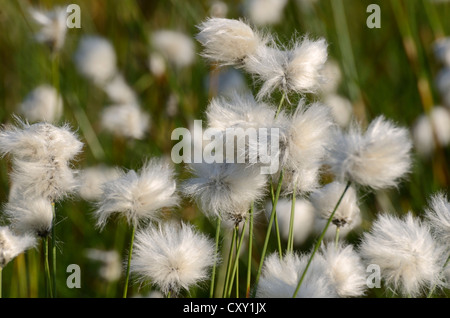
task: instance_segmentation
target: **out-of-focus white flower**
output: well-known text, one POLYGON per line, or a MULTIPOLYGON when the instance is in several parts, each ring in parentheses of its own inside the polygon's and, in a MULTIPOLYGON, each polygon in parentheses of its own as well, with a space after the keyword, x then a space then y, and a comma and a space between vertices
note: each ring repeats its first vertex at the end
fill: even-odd
POLYGON ((66 18, 67 14, 65 7, 55 7, 52 11, 48 11, 38 10, 34 8, 30 9, 29 11, 32 18, 40 27, 40 30, 36 33, 35 38, 38 42, 43 43, 49 46, 53 52, 57 52, 63 47, 67 30, 66 18))
MULTIPOLYGON (((325 238, 329 239, 333 238, 337 227, 341 230, 340 235, 344 236, 361 224, 361 215, 357 200, 356 192, 353 187, 349 187, 341 201, 339 206, 336 211, 332 221, 332 227, 331 224, 326 234, 325 238)), ((316 223, 315 221, 316 232, 321 233, 323 230, 334 208, 342 194, 346 186, 345 184, 336 181, 330 183, 319 189, 311 193, 310 200, 315 209, 316 215, 316 223)))
POLYGON ((160 53, 156 52, 152 52, 149 56, 149 68, 152 74, 157 77, 162 77, 166 72, 166 62, 164 58, 160 53))
POLYGON ((100 277, 106 281, 111 282, 117 281, 121 277, 122 269, 121 259, 119 254, 117 251, 113 250, 106 251, 97 249, 86 249, 86 256, 92 260, 101 262, 102 266, 100 267, 99 272, 100 277))
POLYGON ((123 176, 123 172, 117 168, 108 167, 103 165, 99 165, 97 166, 91 167, 81 170, 78 178, 79 182, 78 191, 79 195, 85 200, 96 200, 100 199, 103 191, 102 187, 104 183, 118 178, 123 176))
POLYGON ((214 242, 201 233, 197 232, 193 226, 186 223, 178 224, 171 222, 161 224, 157 227, 150 227, 137 232, 134 245, 130 272, 138 277, 138 280, 144 282, 148 281, 153 284, 157 285, 164 294, 171 292, 176 295, 183 289, 188 290, 191 286, 195 285, 208 278, 208 270, 215 263, 217 258, 214 251, 214 242))
POLYGON ((0 229, 0 269, 4 268, 10 261, 23 252, 28 249, 34 247, 36 242, 34 237, 30 235, 16 236, 7 226, 2 226, 0 229))
POLYGON ((122 74, 117 73, 103 88, 105 92, 113 103, 120 104, 133 104, 137 103, 137 98, 136 94, 128 84, 125 80, 122 74))
POLYGON ((49 85, 41 85, 32 90, 26 97, 19 107, 19 111, 28 121, 33 122, 44 121, 52 123, 57 121, 61 117, 63 110, 63 100, 55 88, 49 85))
POLYGON ((90 35, 91 36, 83 36, 80 41, 76 52, 74 58, 78 70, 82 75, 91 80, 97 85, 103 87, 107 82, 113 78, 117 71, 117 57, 113 46, 110 41, 103 37, 90 35))
POLYGON ((450 203, 444 193, 438 193, 435 195, 433 195, 429 201, 429 205, 425 211, 426 213, 426 217, 433 231, 434 237, 446 245, 447 245, 450 240, 450 203))
POLYGON ((446 107, 450 107, 450 66, 441 69, 438 73, 435 80, 437 88, 441 96, 442 102, 446 107))
POLYGON ((246 14, 252 23, 261 26, 267 25, 276 24, 280 22, 283 16, 283 11, 287 3, 287 0, 247 0, 244 5, 246 14))
POLYGON ((337 62, 332 59, 328 59, 324 65, 322 72, 324 79, 324 81, 321 87, 321 92, 325 95, 338 93, 337 92, 340 84, 342 80, 342 73, 340 68, 337 62))
POLYGON ((450 67, 450 37, 444 37, 446 38, 441 38, 436 41, 433 45, 433 48, 436 59, 443 64, 449 67, 450 67))
MULTIPOLYGON (((294 234, 293 236, 295 245, 299 245, 303 244, 312 232, 314 223, 314 209, 310 202, 300 198, 296 198, 294 214, 293 228, 294 234)), ((280 229, 280 233, 286 241, 288 238, 291 214, 292 200, 281 198, 277 201, 276 211, 280 229)), ((266 214, 269 218, 272 210, 272 205, 270 201, 266 205, 266 214)))
POLYGON ((161 54, 171 63, 177 67, 181 68, 186 67, 190 65, 194 62, 195 56, 195 50, 194 43, 191 38, 183 33, 177 31, 169 30, 159 30, 154 32, 151 36, 151 42, 154 49, 161 54))
MULTIPOLYGON (((300 255, 293 253, 287 253, 281 261, 278 253, 272 253, 265 258, 260 280, 256 290, 256 298, 292 298, 294 293, 308 261, 309 255, 300 255)), ((328 265, 323 257, 319 253, 313 259, 303 282, 297 294, 297 298, 334 298, 338 297, 337 291, 329 274, 328 265)))
POLYGON ((111 105, 104 108, 101 114, 101 126, 107 131, 119 136, 136 139, 142 139, 149 128, 150 122, 150 117, 148 113, 143 112, 139 105, 135 104, 121 104, 117 105, 111 105))
POLYGON ((37 123, 31 125, 18 120, 19 127, 12 126, 6 127, 0 131, 0 154, 11 154, 13 158, 13 169, 11 176, 13 187, 24 195, 31 197, 43 197, 53 201, 58 200, 66 195, 75 191, 76 187, 75 172, 70 166, 70 161, 74 159, 82 150, 83 144, 71 130, 68 125, 57 127, 48 123, 37 123))
POLYGON ((410 171, 411 165, 411 153, 412 143, 410 139, 408 130, 404 128, 395 126, 393 122, 386 120, 383 116, 379 116, 371 122, 366 131, 363 134, 359 126, 351 126, 348 132, 339 130, 335 132, 333 141, 329 143, 328 149, 329 153, 325 161, 339 181, 343 182, 349 180, 363 186, 367 186, 374 189, 378 189, 396 186, 401 178, 402 178, 410 171))
POLYGON ((224 18, 227 16, 228 10, 228 6, 225 2, 221 1, 213 1, 210 7, 209 12, 211 17, 220 18, 224 18))
POLYGON ((352 118, 353 111, 353 107, 351 102, 346 98, 342 96, 335 94, 329 94, 324 97, 323 103, 331 108, 331 112, 334 120, 339 126, 343 128, 347 127, 350 123, 352 118))
POLYGON ((218 62, 222 65, 241 65, 247 57, 255 53, 256 49, 267 41, 247 24, 240 20, 220 18, 209 18, 198 26, 200 31, 195 38, 202 44, 204 48, 202 56, 214 62, 218 62))
POLYGON ((404 295, 415 296, 419 295, 436 284, 438 285, 442 284, 440 275, 442 266, 441 261, 443 252, 443 248, 433 239, 428 225, 415 218, 410 213, 403 218, 400 218, 386 214, 380 214, 373 224, 370 232, 364 233, 363 239, 360 245, 359 250, 361 255, 367 264, 377 264, 380 268, 380 272, 382 277, 388 286, 404 295))
POLYGON ((427 156, 431 154, 436 147, 436 143, 442 147, 444 147, 450 144, 450 111, 442 106, 434 106, 429 115, 421 115, 414 124, 412 133, 415 147, 419 154, 423 156, 427 156))
POLYGON ((138 174, 133 170, 129 171, 121 177, 104 183, 102 187, 102 194, 101 199, 97 204, 98 208, 95 212, 98 227, 103 228, 110 216, 116 213, 123 215, 129 224, 136 226, 142 221, 152 221, 160 218, 160 209, 174 207, 178 205, 179 200, 176 190, 176 183, 174 177, 174 170, 168 163, 158 159, 153 159, 146 162, 138 174))

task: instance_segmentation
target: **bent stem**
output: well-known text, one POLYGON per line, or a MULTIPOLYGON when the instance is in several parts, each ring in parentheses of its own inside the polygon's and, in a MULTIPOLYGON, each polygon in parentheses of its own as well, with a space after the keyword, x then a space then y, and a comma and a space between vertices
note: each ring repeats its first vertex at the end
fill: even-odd
POLYGON ((130 242, 128 258, 127 265, 126 276, 124 289, 123 294, 123 298, 127 298, 128 285, 130 273, 130 267, 132 255, 132 253, 134 241, 136 227, 137 226, 133 224, 132 229, 130 242))
MULTIPOLYGON (((216 227, 215 246, 215 254, 217 255, 219 247, 220 231, 221 224, 221 220, 220 215, 218 218, 217 216, 216 227)), ((215 260, 214 263, 212 270, 211 284, 210 287, 210 298, 213 298, 214 296, 215 282, 215 277, 217 264, 217 260, 215 260)))
POLYGON ((337 209, 339 206, 344 196, 351 184, 351 181, 348 181, 344 190, 338 201, 335 206, 322 232, 318 240, 315 245, 315 246, 301 277, 298 283, 295 291, 292 297, 294 298, 296 297, 305 277, 311 263, 315 255, 321 244, 330 224, 331 224, 337 209))

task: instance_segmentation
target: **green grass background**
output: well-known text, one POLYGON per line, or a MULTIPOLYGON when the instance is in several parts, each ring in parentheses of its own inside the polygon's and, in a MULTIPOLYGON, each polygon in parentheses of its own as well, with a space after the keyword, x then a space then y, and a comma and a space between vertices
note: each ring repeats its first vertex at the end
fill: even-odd
MULTIPOLYGON (((77 128, 81 139, 86 143, 86 131, 80 128, 79 118, 80 108, 86 115, 105 155, 97 156, 87 144, 76 165, 79 169, 101 163, 137 170, 146 158, 169 154, 174 142, 170 140, 171 131, 177 127, 186 127, 194 119, 200 119, 211 95, 204 84, 211 68, 198 54, 193 66, 181 70, 169 69, 167 76, 162 79, 153 78, 147 66, 150 49, 148 38, 152 31, 160 29, 172 29, 181 31, 193 37, 197 32, 196 26, 208 16, 212 1, 183 0, 139 1, 100 0, 94 1, 73 0, 81 9, 81 29, 69 29, 60 58, 60 82, 64 105, 63 121, 77 128), (118 57, 118 67, 138 94, 141 107, 152 116, 152 128, 143 140, 130 142, 101 131, 99 123, 99 112, 108 102, 104 93, 79 75, 72 60, 80 37, 88 34, 97 34, 108 38, 114 46, 118 57), (171 93, 175 93, 180 101, 180 110, 175 117, 168 117, 165 112, 166 103, 171 93)), ((364 0, 319 0, 308 11, 293 0, 289 0, 281 23, 265 28, 277 35, 281 43, 287 43, 295 36, 307 33, 314 37, 324 36, 329 43, 329 56, 338 62, 343 72, 343 80, 338 91, 352 101, 356 117, 365 123, 382 114, 404 126, 411 127, 418 116, 441 102, 435 88, 434 77, 441 67, 433 57, 432 44, 438 37, 450 35, 450 3, 436 3, 426 0, 404 0, 386 1, 364 0), (368 29, 366 8, 373 2, 381 7, 381 29, 368 29)), ((117 249, 125 260, 129 229, 121 220, 110 222, 101 233, 94 226, 93 205, 78 198, 57 203, 57 217, 56 234, 58 241, 57 269, 58 297, 120 297, 123 278, 114 285, 108 285, 98 277, 98 264, 85 257, 85 248, 117 249), (81 269, 81 289, 66 288, 66 266, 77 263, 81 269)), ((2 124, 11 122, 11 116, 28 92, 38 85, 52 82, 51 62, 48 49, 33 40, 33 32, 37 30, 26 11, 29 6, 49 8, 70 3, 62 1, 12 1, 0 0, 0 120, 2 124)), ((430 195, 439 190, 448 191, 450 150, 445 148, 436 150, 428 160, 414 155, 414 168, 409 178, 396 189, 374 193, 361 192, 361 206, 364 216, 363 229, 368 229, 373 218, 381 211, 403 214, 410 211, 420 216, 430 195)), ((3 297, 43 297, 45 283, 41 253, 38 248, 22 255, 5 267, 3 274, 3 297)), ((192 222, 213 237, 213 227, 190 202, 186 202, 173 212, 176 216, 192 222)), ((8 198, 10 161, 3 157, 0 161, 0 203, 6 203, 8 198)), ((228 18, 242 18, 242 1, 224 1, 228 6, 228 18)), ((144 295, 152 288, 131 284, 129 296, 144 295)), ((190 296, 205 296, 208 283, 190 291, 190 296)), ((368 297, 389 297, 389 292, 383 289, 369 291, 368 297)), ((348 238, 357 243, 359 232, 348 238)), ((257 236, 256 247, 262 246, 262 239, 257 236)), ((181 164, 178 168, 182 179, 185 175, 181 164)), ((196 53, 200 52, 201 46, 196 41, 196 53)), ((260 221, 259 228, 263 229, 265 221, 260 221)))

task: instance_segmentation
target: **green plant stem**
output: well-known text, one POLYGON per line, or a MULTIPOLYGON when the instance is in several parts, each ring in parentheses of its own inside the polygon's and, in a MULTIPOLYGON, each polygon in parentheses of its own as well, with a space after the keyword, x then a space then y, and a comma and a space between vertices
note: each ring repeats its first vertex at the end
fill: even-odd
POLYGON ((127 265, 126 276, 124 289, 123 294, 123 298, 127 298, 128 287, 130 272, 130 267, 132 255, 133 246, 134 242, 135 233, 136 229, 136 225, 133 224, 132 229, 130 241, 128 258, 127 265))
POLYGON ((295 214, 296 194, 296 185, 294 184, 293 192, 292 195, 291 210, 289 228, 287 250, 288 254, 293 252, 294 238, 294 233, 293 229, 295 214))
POLYGON ((276 216, 276 207, 281 189, 281 188, 284 172, 285 171, 281 170, 280 175, 278 182, 276 193, 273 197, 272 204, 272 209, 269 221, 265 238, 264 244, 258 269, 255 281, 255 287, 258 284, 261 273, 264 260, 267 249, 271 231, 273 225, 274 219, 276 216))
MULTIPOLYGON (((245 234, 246 226, 246 222, 245 222, 240 236, 239 241, 236 242, 236 255, 234 265, 232 271, 232 275, 230 281, 233 282, 235 277, 236 277, 236 297, 239 298, 239 289, 238 280, 239 274, 238 270, 239 266, 238 265, 240 252, 245 234)), ((230 297, 232 291, 233 285, 233 283, 231 283, 228 290, 228 297, 230 297)))
POLYGON ((286 93, 284 92, 283 91, 282 97, 279 104, 275 115, 275 119, 277 118, 281 110, 281 108, 286 97, 286 93))
POLYGON ((46 297, 48 297, 53 298, 52 287, 51 277, 49 265, 49 260, 48 241, 48 236, 47 236, 43 239, 44 259, 44 264, 46 280, 46 297))
POLYGON ((339 243, 340 229, 340 227, 338 226, 336 227, 335 240, 335 248, 337 248, 339 243))
POLYGON ((1 266, 0 268, 0 298, 2 298, 2 272, 3 268, 1 266))
POLYGON ((253 243, 253 233, 254 213, 254 204, 252 201, 251 205, 249 219, 249 231, 248 252, 247 273, 246 299, 247 298, 249 298, 250 294, 251 274, 252 255, 253 243))
MULTIPOLYGON (((218 217, 216 223, 216 227, 215 246, 215 254, 217 255, 219 248, 220 233, 221 223, 221 219, 222 218, 218 217)), ((211 282, 210 289, 210 298, 213 298, 214 296, 215 284, 215 277, 217 264, 217 260, 215 260, 212 270, 211 282)))
POLYGON ((224 299, 227 295, 227 292, 229 283, 230 273, 232 260, 233 256, 233 252, 237 234, 237 227, 235 226, 233 230, 233 233, 231 242, 229 250, 228 260, 227 264, 225 280, 222 296, 224 299))
POLYGON ((351 184, 351 181, 348 181, 344 190, 338 201, 335 206, 318 240, 315 245, 307 264, 300 279, 298 283, 295 291, 293 295, 294 299, 297 295, 298 291, 299 291, 304 279, 315 254, 319 248, 328 229, 328 228, 332 221, 337 209, 339 206, 344 196, 351 184))
POLYGON ((57 293, 56 288, 56 237, 55 233, 56 217, 56 213, 55 204, 53 201, 51 204, 52 206, 53 221, 52 225, 51 234, 52 241, 51 239, 52 257, 52 265, 53 285, 53 296, 56 298, 57 293))

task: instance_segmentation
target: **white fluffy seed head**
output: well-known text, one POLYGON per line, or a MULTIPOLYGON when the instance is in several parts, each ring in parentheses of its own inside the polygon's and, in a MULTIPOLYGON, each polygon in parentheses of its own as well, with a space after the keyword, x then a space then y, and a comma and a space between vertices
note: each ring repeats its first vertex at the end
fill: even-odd
POLYGON ((243 21, 239 20, 220 18, 209 18, 198 26, 200 31, 195 38, 202 44, 204 48, 202 56, 214 62, 217 62, 223 65, 241 65, 244 60, 255 52, 258 46, 262 45, 265 41, 262 37, 247 24, 243 21))
POLYGON ((28 121, 32 122, 45 121, 51 123, 57 121, 61 117, 63 110, 63 101, 61 97, 57 92, 56 89, 49 85, 44 84, 37 87, 30 92, 19 106, 19 111, 28 121))
POLYGON ((352 117, 353 111, 353 107, 351 101, 346 98, 342 96, 335 94, 328 94, 323 99, 324 104, 330 107, 333 118, 336 123, 342 128, 346 127, 350 124, 352 117))
POLYGON ((113 45, 105 38, 98 36, 91 36, 82 37, 74 57, 75 62, 79 72, 87 78, 93 81, 96 85, 103 86, 117 73, 117 57, 113 45))
POLYGON ((132 275, 136 275, 138 281, 143 282, 149 282, 158 286, 164 294, 170 292, 174 295, 178 294, 182 289, 187 290, 192 286, 196 285, 208 278, 209 268, 218 260, 214 251, 214 242, 201 233, 197 232, 193 226, 186 223, 177 224, 173 222, 167 222, 154 227, 140 230, 136 233, 130 271, 132 275))
POLYGON ((36 243, 35 238, 30 235, 23 235, 19 236, 14 234, 8 227, 2 226, 0 229, 0 269, 4 268, 9 262, 17 256, 22 253, 26 250, 33 247, 36 243))
POLYGON ((167 61, 179 68, 186 67, 190 65, 194 62, 195 56, 195 50, 194 43, 191 38, 183 33, 177 31, 169 30, 159 30, 152 33, 151 40, 152 45, 154 49, 165 57, 167 61))
POLYGON ((37 23, 40 27, 40 29, 35 36, 35 38, 38 42, 43 43, 49 47, 54 52, 61 50, 64 44, 67 30, 66 15, 67 17, 66 7, 57 7, 50 11, 46 11, 38 10, 33 8, 29 10, 31 16, 35 23, 37 23))
POLYGON ((81 170, 78 179, 79 184, 78 189, 78 193, 83 199, 88 201, 99 200, 102 194, 102 187, 104 183, 117 179, 122 176, 123 176, 123 172, 119 168, 109 167, 102 165, 90 167, 81 170))
POLYGON ((149 114, 143 111, 139 105, 135 104, 119 104, 117 105, 111 105, 104 108, 101 114, 101 126, 107 131, 121 137, 136 139, 143 139, 145 135, 148 131, 150 126, 150 118, 149 114))
POLYGON ((410 171, 411 165, 411 153, 412 143, 410 139, 408 130, 401 127, 396 127, 394 123, 386 119, 381 115, 371 122, 365 133, 362 133, 360 127, 352 125, 347 133, 340 130, 335 132, 334 140, 328 146, 329 153, 324 162, 329 165, 332 172, 341 182, 349 180, 363 186, 367 186, 376 189, 395 187, 402 178, 410 171))
POLYGON ((287 0, 247 0, 244 5, 246 14, 252 23, 259 26, 270 25, 279 23, 283 16, 283 11, 287 3, 287 0))
POLYGON ((229 163, 200 163, 191 165, 193 177, 185 181, 182 187, 183 193, 189 197, 195 199, 200 208, 207 216, 212 218, 219 217, 239 223, 245 218, 249 210, 251 203, 262 199, 265 193, 266 183, 266 175, 260 173, 260 169, 255 166, 251 166, 243 164, 229 163))
POLYGON ((30 198, 19 192, 14 191, 10 195, 9 202, 5 205, 4 212, 5 215, 9 221, 11 229, 16 233, 22 235, 29 235, 43 237, 49 235, 52 227, 53 215, 52 205, 50 201, 41 197, 36 197, 30 198))
MULTIPOLYGON (((334 208, 345 189, 346 185, 340 182, 334 181, 311 193, 310 200, 315 209, 316 217, 320 220, 327 222, 334 208)), ((341 201, 333 217, 332 224, 341 228, 353 229, 353 228, 361 223, 361 218, 359 206, 358 207, 356 192, 353 187, 349 187, 341 201)), ((322 222, 317 222, 321 225, 322 222)))
POLYGON ((323 256, 328 266, 328 270, 337 292, 340 297, 359 297, 364 295, 367 288, 366 281, 366 269, 361 258, 355 250, 354 250, 352 245, 344 245, 340 242, 337 247, 333 244, 323 245, 320 252, 323 256))
POLYGON ((413 217, 410 212, 405 217, 400 218, 386 214, 380 214, 373 224, 370 232, 365 233, 359 248, 360 254, 367 264, 377 264, 380 268, 381 276, 389 287, 403 295, 417 296, 436 284, 440 286, 441 282, 440 274, 442 265, 441 262, 443 251, 441 246, 433 239, 428 225, 413 217))
POLYGON ((115 250, 111 250, 87 249, 86 251, 86 255, 90 260, 97 261, 101 263, 98 273, 101 278, 108 282, 114 282, 120 279, 122 271, 121 257, 119 253, 115 250))
POLYGON ((102 186, 102 195, 100 200, 97 204, 98 208, 95 212, 98 227, 103 228, 110 216, 116 213, 124 216, 129 224, 136 226, 142 221, 150 221, 159 219, 162 208, 170 208, 178 205, 179 199, 176 190, 175 174, 173 168, 166 162, 160 159, 153 159, 146 162, 137 174, 133 169, 129 171, 121 177, 104 183, 102 186))
POLYGON ((113 103, 120 104, 133 104, 137 103, 137 98, 136 94, 133 90, 128 84, 125 80, 124 76, 120 73, 117 73, 103 88, 108 97, 113 103))
MULTIPOLYGON (((293 253, 285 254, 282 261, 277 253, 272 253, 265 258, 260 280, 256 290, 256 298, 292 298, 298 283, 309 259, 309 255, 300 255, 293 253)), ((328 271, 328 266, 325 260, 320 254, 316 254, 312 261, 304 280, 297 294, 297 298, 332 298, 339 297, 337 293, 328 271)))
POLYGON ((444 193, 437 193, 430 198, 428 206, 425 210, 425 216, 431 227, 435 238, 442 242, 442 243, 447 244, 450 240, 450 203, 444 193))

